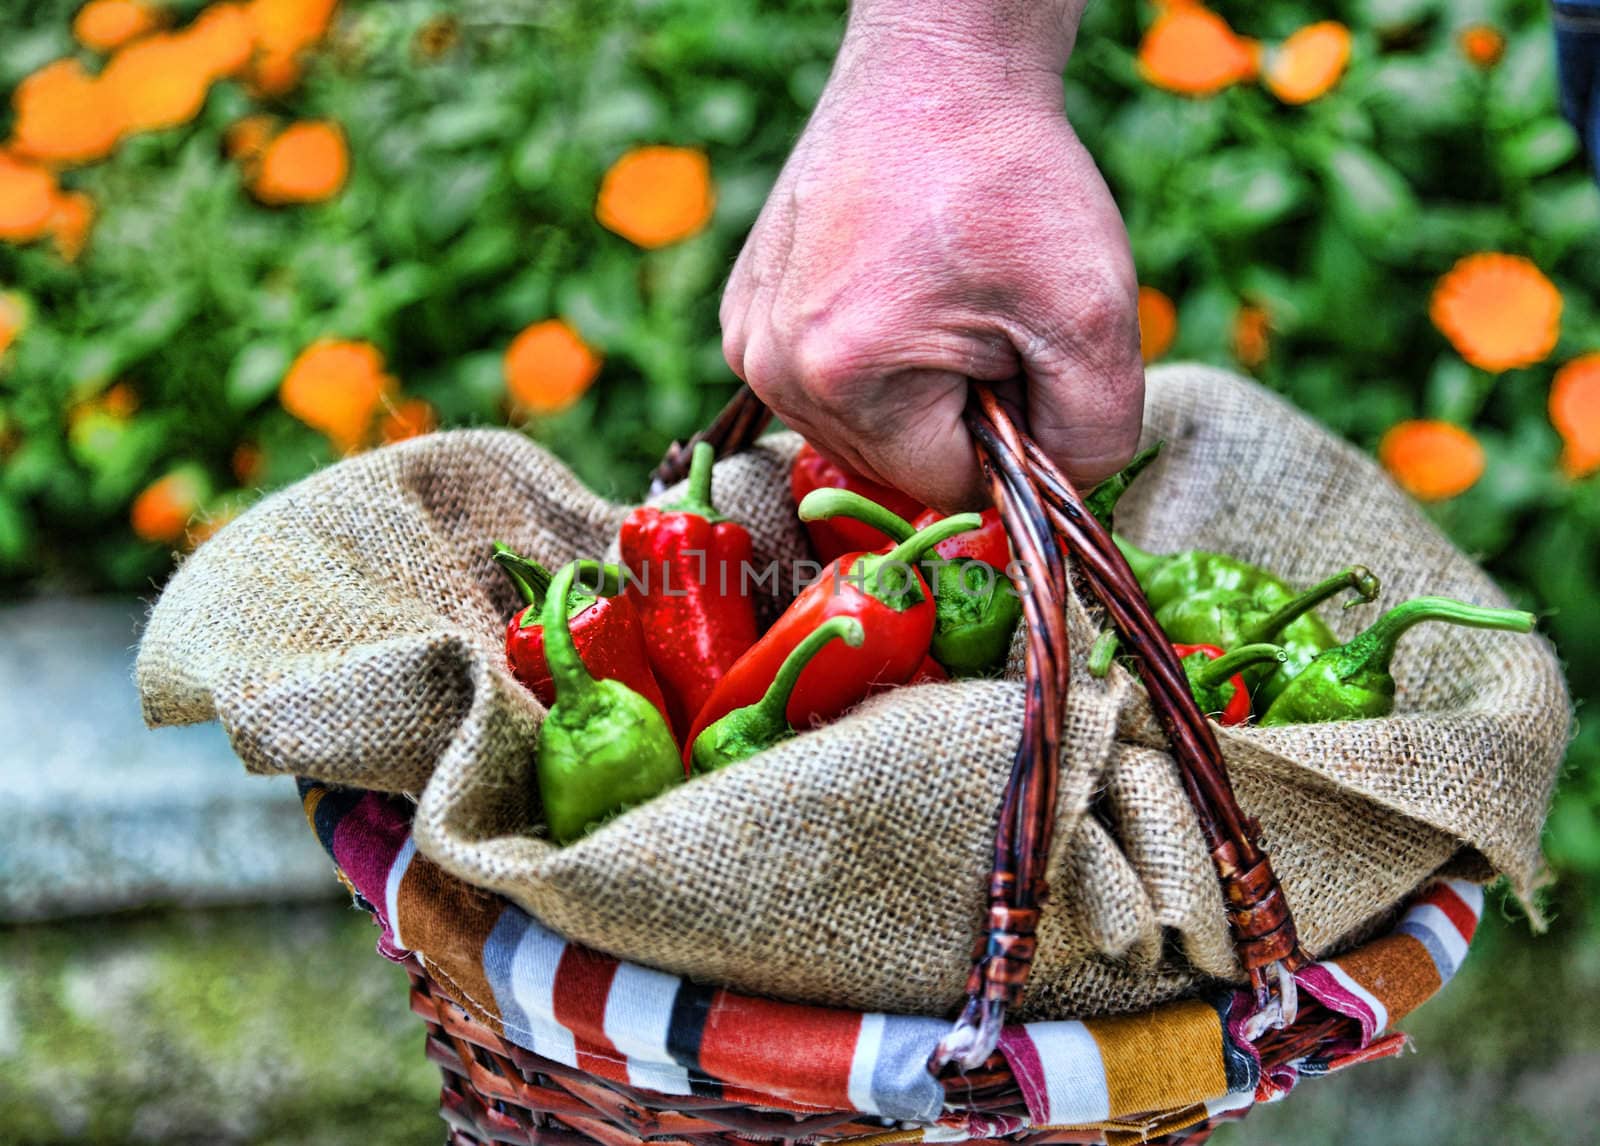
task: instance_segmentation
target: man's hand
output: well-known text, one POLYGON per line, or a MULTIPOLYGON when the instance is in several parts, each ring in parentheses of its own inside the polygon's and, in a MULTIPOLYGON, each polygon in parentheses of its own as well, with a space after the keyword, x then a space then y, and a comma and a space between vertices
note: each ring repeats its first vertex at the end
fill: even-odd
POLYGON ((731 366, 789 425, 841 462, 945 511, 987 501, 962 416, 968 379, 1026 381, 1012 392, 1033 436, 1074 479, 1087 483, 1114 471, 1131 456, 1139 434, 1143 395, 1135 274, 1123 224, 1108 190, 1061 109, 1061 78, 1083 0, 857 0, 830 82, 736 263, 721 308, 725 353, 731 366))

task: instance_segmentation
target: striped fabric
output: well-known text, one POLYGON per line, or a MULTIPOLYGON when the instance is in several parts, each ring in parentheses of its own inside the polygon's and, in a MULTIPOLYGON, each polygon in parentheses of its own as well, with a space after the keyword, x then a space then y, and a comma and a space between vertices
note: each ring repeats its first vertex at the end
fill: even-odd
MULTIPOLYGON (((885 1127, 920 1128, 924 1142, 997 1138, 1022 1128, 1019 1118, 957 1115, 944 1109, 942 1088, 923 1069, 928 1055, 949 1022, 778 1002, 701 985, 571 945, 512 904, 465 885, 416 853, 410 831, 411 804, 398 798, 301 782, 307 816, 357 902, 380 926, 379 952, 397 961, 415 954, 454 997, 505 1038, 543 1057, 610 1080, 667 1094, 719 1096, 744 1103, 805 1112, 849 1110, 883 1119, 885 1127)), ((1243 1031, 1250 1000, 1242 991, 1177 1002, 1138 1016, 1008 1025, 999 1043, 1022 1088, 1031 1126, 1093 1129, 1109 1144, 1144 1140, 1213 1119, 1240 1116, 1256 1102, 1281 1098, 1300 1080, 1400 1050, 1405 1036, 1383 1032, 1450 980, 1464 956, 1482 910, 1481 888, 1448 879, 1431 885, 1413 902, 1393 932, 1345 956, 1312 965, 1299 975, 1300 989, 1323 1007, 1356 1020, 1361 1038, 1267 1073, 1243 1031)))

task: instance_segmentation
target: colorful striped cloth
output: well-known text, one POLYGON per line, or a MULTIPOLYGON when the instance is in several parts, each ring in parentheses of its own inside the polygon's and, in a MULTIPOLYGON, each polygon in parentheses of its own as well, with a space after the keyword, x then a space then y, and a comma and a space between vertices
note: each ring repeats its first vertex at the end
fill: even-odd
POLYGON ((1025 1099, 1029 1119, 952 1113, 923 1065, 949 1021, 778 1002, 711 987, 614 959, 567 942, 506 900, 458 881, 416 852, 410 832, 411 805, 402 798, 301 782, 307 815, 349 890, 380 926, 379 953, 399 962, 415 954, 451 995, 504 1038, 538 1055, 617 1082, 668 1094, 718 1096, 748 1104, 806 1112, 852 1110, 900 1127, 919 1128, 925 1142, 999 1137, 1027 1126, 1096 1129, 1108 1143, 1133 1142, 1246 1111, 1253 1103, 1281 1098, 1298 1080, 1399 1051, 1405 1036, 1382 1033, 1448 982, 1463 958, 1482 909, 1482 889, 1454 879, 1434 882, 1409 907, 1394 931, 1346 955, 1315 964, 1298 974, 1300 989, 1328 1011, 1354 1019, 1360 1036, 1283 1067, 1262 1071, 1260 1056, 1244 1034, 1249 996, 1227 990, 1210 999, 1180 1001, 1137 1016, 1008 1025, 1000 1042, 1025 1099))

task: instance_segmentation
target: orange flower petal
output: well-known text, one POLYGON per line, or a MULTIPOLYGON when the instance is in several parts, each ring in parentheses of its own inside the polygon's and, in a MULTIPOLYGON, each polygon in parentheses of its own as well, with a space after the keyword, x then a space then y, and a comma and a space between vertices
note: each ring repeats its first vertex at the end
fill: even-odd
POLYGON ((255 27, 242 3, 221 3, 213 5, 202 12, 182 34, 191 51, 214 80, 237 75, 249 64, 255 49, 255 27))
POLYGON ((557 318, 534 323, 520 332, 507 349, 503 362, 503 370, 509 392, 520 407, 541 414, 556 413, 571 406, 588 390, 600 371, 602 360, 567 323, 557 318))
POLYGON ((1258 306, 1246 304, 1241 306, 1235 316, 1231 340, 1236 359, 1247 369, 1256 370, 1267 361, 1270 349, 1270 316, 1266 310, 1258 306))
POLYGON ((1570 476, 1581 477, 1600 469, 1600 353, 1591 353, 1573 360, 1557 371, 1552 383, 1548 401, 1549 417, 1564 443, 1563 468, 1570 476))
POLYGON ((91 0, 76 13, 72 26, 74 36, 87 48, 102 53, 109 52, 155 29, 161 22, 163 14, 139 0, 91 0))
POLYGON ((1494 26, 1486 24, 1476 24, 1463 29, 1457 36, 1457 45, 1462 54, 1469 62, 1482 69, 1490 69, 1497 65, 1504 55, 1506 44, 1504 35, 1494 26))
POLYGON ((379 422, 379 437, 386 445, 430 433, 438 428, 438 415, 432 404, 422 398, 408 398, 391 407, 379 422))
POLYGON ((57 188, 55 177, 45 168, 18 159, 0 149, 0 239, 25 243, 46 234, 56 204, 57 188))
POLYGON ((12 101, 16 112, 12 145, 21 155, 56 164, 77 164, 101 159, 111 152, 119 138, 119 125, 97 79, 87 74, 76 59, 62 59, 43 67, 23 80, 13 92, 12 101))
POLYGON ((1543 361, 1558 342, 1563 301, 1559 291, 1532 262, 1522 257, 1495 253, 1482 253, 1464 257, 1438 281, 1430 302, 1429 317, 1466 361, 1495 373, 1543 361))
POLYGON ((1345 26, 1335 21, 1325 21, 1299 29, 1270 54, 1268 65, 1262 77, 1264 85, 1281 101, 1290 104, 1304 104, 1328 92, 1343 75, 1351 53, 1351 34, 1345 26))
POLYGON ((349 156, 342 130, 334 123, 316 121, 292 124, 270 141, 261 156, 259 167, 251 186, 252 193, 263 203, 278 205, 321 202, 333 197, 342 189, 348 176, 349 156))
POLYGON ((595 208, 596 217, 603 226, 644 248, 656 248, 685 239, 703 229, 712 215, 715 200, 707 155, 696 149, 654 146, 635 149, 623 155, 607 172, 602 181, 595 208))
POLYGON ((1137 60, 1141 74, 1152 85, 1181 94, 1197 96, 1211 95, 1255 75, 1258 57, 1251 42, 1235 33, 1221 16, 1197 4, 1168 5, 1151 25, 1141 41, 1137 60))
POLYGON ((156 131, 190 122, 203 108, 213 77, 208 63, 186 36, 165 33, 150 36, 121 49, 108 63, 99 80, 124 132, 156 131))
POLYGON ((276 121, 274 117, 264 114, 255 114, 242 117, 227 128, 223 135, 224 150, 229 158, 242 162, 252 162, 259 159, 276 130, 276 121))
POLYGON ((1138 315, 1140 328, 1141 356, 1146 363, 1160 359, 1170 348, 1177 334, 1177 316, 1174 304, 1166 294, 1156 288, 1141 286, 1138 292, 1138 315))
POLYGON ((327 32, 337 8, 337 0, 250 0, 246 10, 252 24, 254 39, 264 52, 282 56, 290 56, 317 43, 327 32))
POLYGON ((1378 448, 1378 460, 1402 488, 1421 501, 1436 501, 1455 497, 1473 486, 1482 475, 1485 464, 1484 452, 1478 441, 1469 431, 1447 422, 1432 420, 1412 420, 1397 424, 1384 434, 1378 448))
POLYGON ((96 217, 95 202, 84 192, 70 191, 59 194, 56 198, 48 226, 58 253, 66 262, 75 262, 85 247, 96 217))
POLYGON ((174 543, 182 538, 191 519, 199 509, 208 492, 203 475, 190 468, 183 468, 170 473, 147 486, 137 497, 130 508, 130 523, 135 534, 145 541, 156 543, 174 543))
POLYGON ((385 373, 382 353, 370 343, 321 339, 304 350, 290 367, 279 389, 280 402, 291 415, 327 436, 343 452, 359 448, 365 441, 373 418, 385 396, 395 388, 394 380, 385 373))

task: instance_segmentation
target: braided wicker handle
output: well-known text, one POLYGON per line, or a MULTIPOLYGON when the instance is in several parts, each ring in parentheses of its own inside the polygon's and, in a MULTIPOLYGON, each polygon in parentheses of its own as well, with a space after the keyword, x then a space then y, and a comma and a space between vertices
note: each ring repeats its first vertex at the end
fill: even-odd
MULTIPOLYGON (((975 1072, 991 1061, 1007 1010, 1019 1000, 1034 956, 1040 907, 1046 893, 1044 874, 1055 820, 1060 732, 1068 686, 1067 585, 1064 555, 1070 556, 1132 655, 1170 745, 1221 882, 1236 951, 1249 976, 1258 1011, 1251 1025, 1256 1032, 1293 1023, 1296 1010, 1294 971, 1305 965, 1290 909, 1261 843, 1259 826, 1239 809, 1212 726, 1196 705, 1176 653, 1156 622, 1131 570, 1105 528, 1087 512, 1071 482, 1015 424, 987 386, 973 382, 966 417, 984 474, 1024 574, 1022 600, 1028 631, 1025 665, 1026 705, 1023 732, 1003 797, 996 835, 986 938, 976 952, 964 1009, 929 1061, 930 1071, 975 1072)), ((683 479, 694 442, 709 441, 721 457, 745 449, 760 435, 771 415, 748 387, 742 387, 709 428, 684 444, 675 444, 653 476, 652 492, 683 479)))

